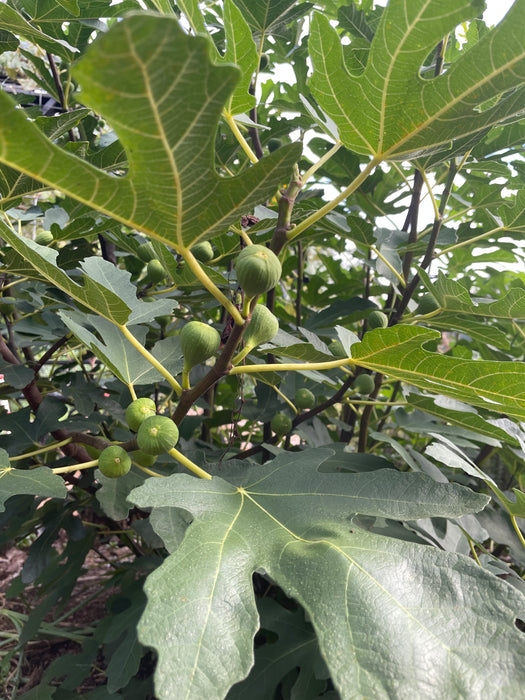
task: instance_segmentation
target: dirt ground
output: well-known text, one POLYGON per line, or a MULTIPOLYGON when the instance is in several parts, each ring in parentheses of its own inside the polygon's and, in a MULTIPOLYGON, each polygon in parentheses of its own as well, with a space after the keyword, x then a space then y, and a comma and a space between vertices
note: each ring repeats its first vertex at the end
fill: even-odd
MULTIPOLYGON (((27 615, 39 601, 37 589, 29 585, 25 590, 23 598, 8 598, 6 594, 13 580, 21 571, 28 552, 15 546, 0 553, 0 664, 0 696, 7 700, 21 695, 39 684, 46 669, 53 660, 67 653, 78 652, 82 649, 79 643, 56 636, 42 635, 27 644, 21 654, 17 647, 17 624, 24 620, 10 614, 27 615), (9 654, 13 654, 8 664, 9 654)), ((127 549, 103 544, 97 552, 91 551, 85 561, 86 573, 79 578, 70 600, 65 610, 71 609, 86 599, 86 605, 80 607, 60 625, 66 630, 94 627, 107 613, 106 602, 115 590, 104 588, 112 562, 121 561, 130 553, 127 549), (90 599, 97 588, 101 592, 97 597, 90 599)), ((79 690, 84 693, 106 683, 102 657, 79 690)), ((44 619, 51 623, 52 613, 44 619)))

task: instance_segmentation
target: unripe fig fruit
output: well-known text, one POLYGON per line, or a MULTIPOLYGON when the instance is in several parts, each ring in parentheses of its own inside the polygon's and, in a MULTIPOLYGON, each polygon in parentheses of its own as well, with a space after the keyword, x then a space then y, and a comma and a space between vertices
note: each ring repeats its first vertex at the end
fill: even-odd
POLYGON ((352 389, 359 394, 368 395, 374 390, 375 384, 374 380, 371 375, 367 374, 360 374, 356 379, 353 384, 352 389))
POLYGON ((157 259, 153 259, 147 263, 146 274, 143 280, 144 282, 148 282, 154 284, 160 282, 166 278, 166 272, 161 262, 157 259))
POLYGON ((171 321, 172 317, 169 315, 163 315, 155 317, 155 319, 161 328, 166 328, 169 324, 171 321))
POLYGON ((133 401, 126 409, 125 416, 126 422, 131 430, 137 432, 142 422, 147 418, 156 414, 156 407, 154 401, 149 398, 140 398, 133 401))
POLYGON ((10 316, 14 313, 15 309, 15 305, 8 300, 12 297, 0 297, 0 313, 7 315, 5 316, 10 316))
POLYGON ((124 449, 117 445, 113 445, 104 449, 101 453, 99 459, 98 467, 102 474, 109 478, 116 478, 124 475, 129 472, 131 465, 131 459, 127 452, 124 449))
POLYGON ((270 341, 277 333, 279 329, 279 322, 272 312, 264 305, 258 304, 254 310, 249 324, 246 329, 244 336, 245 345, 251 348, 270 341))
POLYGON ((35 243, 41 245, 46 246, 53 242, 54 238, 52 233, 49 231, 41 231, 36 235, 35 239, 35 243))
POLYGON ((266 53, 262 53, 260 57, 259 64, 259 71, 263 71, 268 67, 269 61, 269 57, 266 53))
POLYGON ((417 308, 417 313, 423 315, 437 310, 441 307, 439 303, 432 294, 426 292, 419 300, 419 304, 417 308))
POLYGON ((291 431, 292 427, 292 421, 290 417, 283 413, 277 413, 272 419, 270 425, 272 430, 276 435, 280 437, 291 431))
POLYGON ((266 292, 275 287, 281 276, 282 270, 280 262, 276 255, 269 249, 262 245, 249 245, 241 251, 234 264, 237 275, 238 282, 248 298, 252 298, 258 295, 266 292))
POLYGON ((342 342, 338 339, 333 339, 328 346, 331 353, 337 358, 341 359, 347 357, 347 354, 343 346, 342 342))
POLYGON ((294 402, 295 406, 300 409, 310 409, 314 407, 316 403, 316 399, 314 394, 310 390, 306 388, 301 388, 295 393, 294 402))
POLYGON ((142 466, 145 467, 151 467, 155 463, 157 459, 157 455, 147 454, 141 450, 137 450, 131 453, 132 459, 142 466))
POLYGON ((198 261, 203 262, 208 262, 214 258, 214 252, 211 243, 208 241, 204 241, 197 244, 191 248, 191 252, 198 261))
POLYGON ((147 263, 156 258, 156 254, 152 247, 150 243, 146 242, 138 246, 137 253, 138 257, 145 263, 147 263))
POLYGON ((86 451, 90 457, 94 460, 94 459, 98 459, 102 451, 102 450, 99 449, 91 445, 85 444, 83 446, 86 451))
POLYGON ((147 454, 154 455, 164 454, 174 447, 178 440, 179 434, 178 428, 175 424, 169 417, 155 415, 145 419, 140 426, 137 435, 138 448, 147 454))
POLYGON ((215 354, 220 344, 220 336, 216 329, 209 325, 198 321, 189 321, 183 328, 180 334, 180 342, 184 360, 184 367, 188 371, 197 364, 204 362, 215 354))
POLYGON ((367 320, 368 322, 368 329, 371 330, 379 328, 386 328, 388 325, 388 317, 382 311, 378 310, 373 310, 369 315, 367 320))
POLYGON ((267 144, 268 150, 271 153, 280 148, 283 144, 282 139, 273 137, 268 140, 267 144))

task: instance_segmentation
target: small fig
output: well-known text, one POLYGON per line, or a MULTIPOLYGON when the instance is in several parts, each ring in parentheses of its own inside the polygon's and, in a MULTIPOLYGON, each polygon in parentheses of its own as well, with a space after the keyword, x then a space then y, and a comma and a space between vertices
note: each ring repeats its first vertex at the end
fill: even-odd
POLYGON ((183 328, 180 334, 180 340, 181 348, 184 358, 184 367, 188 371, 197 364, 204 362, 215 354, 220 344, 220 336, 216 329, 209 325, 198 321, 189 321, 183 328))
POLYGON ((178 428, 175 424, 169 417, 155 415, 145 419, 140 426, 137 435, 137 440, 140 450, 149 455, 158 455, 167 452, 174 447, 178 440, 179 434, 178 428))
POLYGON ((310 390, 306 388, 299 388, 295 394, 294 401, 295 406, 300 409, 310 409, 314 407, 316 403, 316 399, 314 394, 310 390))
POLYGON ((157 455, 147 454, 141 450, 136 450, 131 453, 132 459, 142 466, 145 467, 151 467, 155 463, 157 459, 157 455))
POLYGON ((170 323, 172 319, 171 315, 163 315, 155 317, 155 319, 161 328, 165 329, 170 323))
POLYGON ((155 258, 147 263, 146 271, 146 275, 143 279, 144 282, 155 284, 160 282, 166 278, 166 272, 163 265, 159 260, 155 258))
POLYGON ((117 445, 113 445, 104 449, 101 453, 99 459, 98 467, 103 475, 109 478, 116 478, 124 475, 129 472, 131 465, 131 459, 127 452, 121 447, 117 445))
POLYGON ((267 144, 268 150, 271 153, 282 147, 283 143, 281 139, 279 138, 273 137, 268 140, 267 144))
POLYGON ((330 343, 328 347, 332 355, 333 355, 337 358, 341 359, 347 357, 347 354, 343 346, 342 342, 338 339, 333 339, 330 343))
POLYGON ((272 312, 264 305, 258 304, 254 310, 249 324, 245 332, 244 337, 245 345, 250 347, 250 349, 256 346, 270 341, 277 333, 279 329, 279 322, 272 312))
POLYGON ((369 315, 367 320, 368 322, 368 329, 371 330, 379 328, 386 328, 388 325, 388 318, 385 313, 379 310, 373 310, 369 315))
POLYGON ((198 243, 191 248, 191 252, 194 256, 199 262, 208 262, 214 258, 214 252, 211 243, 208 241, 204 241, 199 243, 198 243))
POLYGON ((264 53, 263 52, 260 56, 259 65, 259 71, 263 71, 268 67, 269 63, 269 58, 268 54, 264 53))
POLYGON ((147 242, 140 244, 137 250, 137 254, 140 259, 145 263, 147 263, 156 258, 156 254, 152 247, 150 243, 147 242))
POLYGON ((355 380, 353 384, 352 389, 357 393, 365 395, 369 395, 374 390, 375 384, 374 380, 371 375, 367 374, 360 374, 355 380))
POLYGON ((292 421, 290 417, 283 413, 277 413, 272 419, 270 425, 272 430, 276 435, 280 437, 291 431, 292 427, 292 421))
POLYGON ((54 239, 53 234, 49 231, 40 231, 35 238, 35 243, 43 246, 47 246, 52 243, 54 239))
POLYGON ((156 409, 154 401, 149 398, 140 398, 133 401, 126 409, 125 416, 126 422, 131 430, 137 432, 142 422, 148 417, 155 415, 156 409))
POLYGON ((269 249, 262 245, 249 245, 241 251, 234 264, 237 275, 238 282, 248 298, 252 298, 266 292, 275 287, 281 276, 282 270, 280 262, 276 255, 269 249))
POLYGON ((437 310, 440 308, 440 304, 436 299, 431 293, 426 293, 419 299, 419 303, 417 309, 417 313, 421 315, 427 314, 437 310))

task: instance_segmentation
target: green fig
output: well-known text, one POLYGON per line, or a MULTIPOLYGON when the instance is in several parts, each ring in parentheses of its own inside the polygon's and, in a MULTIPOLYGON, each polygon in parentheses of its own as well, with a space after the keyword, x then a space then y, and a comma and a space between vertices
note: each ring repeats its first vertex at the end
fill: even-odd
POLYGON ((191 248, 191 252, 194 256, 199 262, 208 262, 214 258, 214 252, 211 243, 208 241, 203 241, 198 243, 191 248))
POLYGON ((292 430, 292 422, 291 418, 287 415, 283 413, 278 413, 274 415, 271 421, 270 426, 272 430, 276 435, 280 437, 286 434, 292 430))
POLYGON ((368 324, 368 329, 371 330, 379 328, 386 328, 388 325, 388 318, 385 313, 379 310, 373 310, 369 315, 367 320, 368 324))
POLYGON ((360 374, 355 380, 352 387, 353 391, 360 394, 365 395, 369 395, 374 390, 375 386, 374 380, 371 375, 367 374, 360 374))
POLYGON ((169 417, 155 415, 145 419, 140 426, 137 435, 137 440, 140 450, 149 455, 157 455, 165 453, 174 447, 178 440, 179 434, 178 428, 175 424, 169 417))
POLYGON ((234 264, 237 275, 238 282, 248 298, 252 298, 266 292, 275 287, 281 276, 282 270, 280 262, 276 255, 268 248, 262 245, 249 245, 241 251, 234 264))
POLYGON ((188 371, 196 365, 204 362, 215 354, 219 347, 220 343, 220 336, 216 329, 209 325, 198 321, 189 321, 183 328, 180 334, 180 342, 184 360, 184 366, 188 371))
POLYGON ((131 430, 137 432, 142 422, 148 417, 156 414, 156 407, 154 401, 151 399, 146 397, 144 398, 140 398, 135 400, 127 406, 125 414, 126 422, 131 430))
POLYGON ((43 246, 47 246, 52 243, 54 239, 53 234, 49 231, 40 231, 35 238, 35 243, 43 246))
POLYGON ((102 474, 109 478, 116 478, 125 475, 130 471, 131 465, 131 459, 128 453, 121 447, 117 445, 113 445, 104 449, 101 453, 99 459, 98 467, 102 474))
POLYGON ((299 388, 295 394, 294 401, 295 406, 300 409, 310 409, 314 407, 316 403, 316 399, 314 394, 310 390, 306 388, 299 388))
POLYGON ((156 259, 156 254, 152 247, 150 243, 146 242, 140 245, 137 249, 137 254, 140 259, 145 263, 149 263, 151 260, 156 259))

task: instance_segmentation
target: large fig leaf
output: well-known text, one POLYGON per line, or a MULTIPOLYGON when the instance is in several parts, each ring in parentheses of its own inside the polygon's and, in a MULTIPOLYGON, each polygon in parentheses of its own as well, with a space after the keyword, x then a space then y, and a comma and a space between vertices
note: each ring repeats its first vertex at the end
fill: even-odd
POLYGON ((229 225, 255 205, 271 197, 282 180, 289 178, 292 165, 300 153, 300 145, 284 147, 236 177, 221 177, 214 169, 214 138, 221 112, 239 77, 239 70, 232 65, 219 66, 210 61, 210 39, 186 36, 174 18, 140 13, 115 24, 90 47, 75 69, 75 76, 80 82, 86 104, 105 116, 117 133, 128 156, 129 170, 126 176, 115 177, 52 144, 6 95, 0 92, 0 160, 122 222, 180 250, 189 247, 199 239, 210 238, 225 231, 229 225))
POLYGON ((372 41, 366 69, 359 75, 350 74, 343 61, 343 48, 338 34, 324 15, 316 14, 311 26, 310 49, 314 70, 311 85, 313 93, 322 108, 337 125, 341 141, 349 148, 359 153, 372 155, 379 160, 403 160, 448 150, 454 140, 467 140, 472 147, 472 136, 502 121, 521 117, 525 111, 525 53, 522 28, 525 22, 525 3, 517 1, 500 23, 462 56, 439 77, 422 79, 421 66, 440 41, 459 24, 478 15, 484 4, 477 0, 390 0, 372 41), (479 106, 507 91, 512 91, 487 110, 479 106))
POLYGON ((46 467, 40 467, 30 470, 25 470, 15 469, 9 466, 9 459, 5 450, 0 450, 0 512, 3 512, 5 508, 5 502, 12 496, 22 494, 26 494, 37 495, 45 497, 53 497, 64 498, 67 494, 67 490, 63 481, 58 475, 53 474, 52 470, 46 467))
POLYGON ((149 320, 154 316, 172 312, 173 302, 166 300, 154 302, 154 307, 137 298, 136 288, 130 281, 130 273, 117 268, 109 262, 97 257, 91 257, 80 263, 84 274, 82 280, 84 285, 80 285, 55 264, 59 252, 37 244, 32 240, 19 236, 0 220, 0 234, 37 272, 41 278, 47 280, 84 306, 96 312, 113 323, 123 325, 127 322, 135 324, 149 320))
POLYGON ((525 418, 525 363, 459 359, 432 352, 423 347, 426 343, 439 341, 440 333, 431 329, 405 325, 398 325, 391 328, 370 331, 364 335, 363 341, 352 345, 352 357, 357 365, 383 373, 391 378, 401 380, 431 392, 441 394, 488 410, 500 412, 521 419, 525 418))
POLYGON ((524 597, 464 557, 361 531, 349 521, 354 512, 399 519, 466 513, 481 508, 487 499, 456 485, 438 483, 419 473, 402 473, 388 469, 366 474, 323 473, 317 468, 333 454, 327 449, 282 455, 263 467, 243 464, 218 467, 223 476, 204 482, 182 473, 160 480, 150 479, 129 495, 134 504, 164 514, 172 507, 189 512, 193 520, 180 547, 150 576, 146 585, 148 603, 138 631, 143 644, 155 647, 160 655, 155 688, 160 698, 223 698, 230 686, 247 675, 253 660, 252 643, 258 623, 251 581, 254 570, 264 570, 286 593, 302 603, 315 629, 324 658, 342 698, 463 697, 508 697, 518 688, 524 670, 520 660, 525 644, 513 621, 525 608, 524 597))

